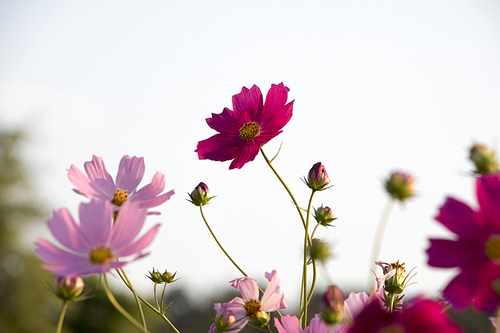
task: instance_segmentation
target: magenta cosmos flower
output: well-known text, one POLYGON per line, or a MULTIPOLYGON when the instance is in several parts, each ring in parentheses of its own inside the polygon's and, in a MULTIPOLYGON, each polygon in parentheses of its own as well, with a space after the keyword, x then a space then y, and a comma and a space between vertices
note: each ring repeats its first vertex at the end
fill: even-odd
POLYGON ((292 117, 293 109, 293 101, 286 104, 289 89, 281 83, 277 85, 272 85, 266 97, 265 104, 260 89, 255 85, 250 89, 243 87, 241 93, 233 96, 232 100, 234 111, 225 107, 221 114, 212 114, 212 118, 206 119, 208 125, 219 133, 205 140, 199 142, 195 151, 200 159, 208 159, 216 161, 223 161, 232 160, 229 169, 240 168, 249 161, 253 161, 262 146, 282 132, 282 129, 292 117))
POLYGON ((125 202, 121 208, 121 212, 115 220, 112 204, 108 201, 98 201, 94 200, 89 203, 82 203, 79 210, 80 224, 77 224, 65 208, 55 211, 52 218, 47 221, 48 226, 53 236, 65 248, 60 248, 41 238, 36 243, 36 255, 48 264, 42 267, 60 276, 76 277, 80 275, 108 273, 113 268, 117 269, 148 254, 142 252, 152 241, 158 231, 159 223, 139 238, 137 236, 143 225, 147 214, 146 210, 139 209, 139 203, 131 202, 125 202))
POLYGON ((259 300, 259 287, 254 279, 247 277, 236 279, 230 282, 234 288, 241 292, 242 297, 236 297, 229 302, 221 304, 219 303, 215 304, 215 309, 230 311, 235 316, 235 320, 239 329, 243 328, 250 319, 254 324, 262 327, 267 324, 270 318, 268 312, 276 311, 282 309, 287 309, 285 298, 285 294, 283 288, 279 282, 279 278, 277 273, 274 269, 271 273, 266 273, 265 275, 269 282, 261 300, 259 300))
POLYGON ((405 304, 402 311, 389 312, 385 308, 379 301, 375 300, 368 304, 358 316, 352 327, 348 329, 347 333, 381 333, 386 332, 409 333, 459 333, 463 331, 451 321, 446 314, 440 304, 434 301, 422 298, 418 298, 405 304))
MULTIPOLYGON (((156 172, 150 184, 147 185, 137 191, 136 190, 144 175, 145 169, 144 158, 131 157, 125 154, 120 162, 115 183, 105 167, 102 158, 93 156, 92 161, 84 162, 84 167, 88 176, 86 176, 76 167, 73 164, 68 171, 68 176, 70 180, 76 187, 75 192, 91 199, 110 201, 113 205, 115 211, 119 210, 121 205, 126 201, 138 202, 141 209, 146 209, 158 206, 166 201, 174 194, 173 190, 160 195, 165 187, 165 176, 159 172, 156 172)), ((151 212, 148 214, 161 214, 158 212, 151 212)))
POLYGON ((458 236, 454 240, 442 239, 430 239, 431 244, 427 252, 429 256, 428 262, 430 266, 446 268, 459 267, 461 272, 447 285, 443 292, 443 297, 459 309, 464 309, 470 305, 479 310, 490 312, 494 312, 500 301, 500 294, 494 290, 492 285, 500 283, 500 174, 482 176, 476 180, 476 191, 479 208, 475 210, 459 200, 449 197, 439 211, 436 220, 458 236))

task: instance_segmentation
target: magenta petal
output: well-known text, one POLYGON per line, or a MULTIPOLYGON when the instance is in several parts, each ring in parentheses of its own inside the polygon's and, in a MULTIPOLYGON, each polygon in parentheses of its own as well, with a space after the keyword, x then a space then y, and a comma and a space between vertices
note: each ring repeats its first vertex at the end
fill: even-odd
POLYGON ((463 239, 477 239, 478 236, 482 236, 481 227, 476 212, 464 203, 453 198, 448 197, 445 203, 439 210, 439 214, 435 219, 441 223, 447 228, 458 235, 463 239))
POLYGON ((147 214, 146 210, 139 210, 139 204, 127 200, 122 206, 112 229, 110 244, 113 250, 124 248, 134 240, 139 233, 144 223, 147 214))
POLYGON ((250 299, 258 300, 259 298, 259 291, 258 286, 255 280, 251 278, 245 277, 237 279, 230 281, 231 285, 241 293, 243 300, 247 301, 250 299))
POLYGON ((85 252, 89 249, 89 244, 86 244, 84 240, 81 238, 80 233, 81 232, 79 226, 75 222, 67 210, 68 209, 63 208, 53 213, 53 217, 47 221, 49 229, 54 237, 64 246, 68 249, 77 252, 85 252))
POLYGON ((116 187, 123 190, 127 190, 129 195, 135 191, 143 177, 145 172, 144 158, 131 157, 127 155, 122 157, 120 162, 116 179, 116 187))
POLYGON ((429 257, 428 262, 429 266, 446 268, 459 267, 465 267, 475 262, 475 261, 487 259, 485 253, 484 247, 481 243, 477 243, 464 241, 457 241, 441 239, 430 239, 431 245, 426 251, 429 257))
POLYGON ((154 239, 159 229, 160 225, 161 224, 157 224, 136 241, 132 244, 127 246, 124 248, 115 250, 118 257, 126 257, 134 254, 139 253, 147 247, 154 239))
POLYGON ((243 86, 241 93, 233 96, 232 100, 233 102, 233 106, 234 114, 236 118, 241 124, 245 124, 254 121, 259 122, 262 116, 263 104, 263 97, 261 92, 259 88, 254 84, 250 90, 243 86))
POLYGON ((226 161, 235 158, 239 154, 243 147, 246 142, 238 137, 219 134, 217 134, 205 140, 199 142, 195 151, 198 153, 198 159, 208 159, 218 161, 226 161), (235 138, 240 140, 240 145, 233 145, 230 143, 234 142, 235 138))
POLYGON ((152 179, 150 183, 139 190, 130 197, 130 201, 141 202, 147 201, 153 199, 163 191, 165 187, 165 179, 164 175, 159 172, 156 172, 152 179))
POLYGON ((92 161, 84 163, 84 167, 89 177, 90 181, 90 186, 97 192, 106 196, 107 198, 112 199, 116 189, 112 178, 105 168, 102 158, 100 157, 93 156, 92 161))
POLYGON ((246 144, 248 145, 244 146, 243 151, 236 157, 234 159, 231 163, 229 169, 233 169, 236 168, 240 169, 248 162, 253 161, 259 152, 260 147, 258 145, 254 144, 246 144))
POLYGON ((498 232, 500 228, 500 175, 499 173, 491 175, 485 175, 477 179, 476 186, 478 202, 481 209, 480 212, 482 218, 482 222, 489 224, 492 227, 498 232))
POLYGON ((293 114, 293 101, 284 106, 280 109, 276 111, 272 118, 262 127, 262 133, 275 133, 283 128, 290 120, 293 114))
POLYGON ((76 167, 73 164, 68 171, 68 177, 73 185, 76 187, 75 192, 90 198, 97 196, 98 194, 90 185, 90 179, 86 176, 76 167))
POLYGON ((80 206, 79 213, 82 236, 91 247, 98 246, 108 246, 108 242, 113 221, 113 211, 112 204, 108 201, 100 201, 94 200, 89 203, 82 203, 80 206))
POLYGON ((238 121, 233 114, 235 113, 227 108, 225 108, 221 114, 212 114, 212 118, 207 118, 206 121, 209 126, 213 129, 223 134, 228 135, 235 135, 239 136, 239 129, 245 124, 238 121))

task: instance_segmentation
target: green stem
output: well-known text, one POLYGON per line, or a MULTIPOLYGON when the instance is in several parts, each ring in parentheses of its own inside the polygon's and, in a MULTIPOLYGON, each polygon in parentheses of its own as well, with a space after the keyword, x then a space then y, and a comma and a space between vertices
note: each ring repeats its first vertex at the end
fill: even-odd
POLYGON ((160 308, 158 301, 157 294, 157 287, 158 283, 155 282, 154 287, 154 297, 157 308, 160 308))
POLYGON ((168 283, 165 283, 163 289, 161 299, 161 307, 159 307, 160 312, 163 313, 164 313, 163 307, 164 305, 164 298, 166 290, 167 284, 168 283))
MULTIPOLYGON (((384 210, 379 223, 377 230, 376 237, 374 242, 374 246, 372 252, 372 258, 370 263, 370 267, 375 268, 375 261, 380 260, 379 255, 380 257, 380 250, 381 250, 384 233, 388 222, 390 213, 394 204, 395 200, 393 197, 387 203, 384 210)), ((375 287, 375 282, 371 274, 370 277, 370 283, 369 281, 370 290, 375 287)))
POLYGON ((136 303, 138 309, 140 314, 142 325, 144 328, 144 332, 147 332, 147 327, 145 317, 143 312, 142 307, 139 300, 138 295, 135 290, 131 282, 128 278, 122 267, 120 270, 122 273, 127 282, 127 284, 132 292, 134 296, 136 303))
POLYGON ((60 313, 56 333, 60 333, 62 330, 63 323, 66 311, 70 301, 68 300, 64 300, 62 306, 60 313))
MULTIPOLYGON (((135 327, 139 330, 142 331, 146 332, 150 332, 145 328, 126 311, 117 301, 111 292, 108 284, 106 275, 103 275, 105 284, 105 288, 106 294, 108 298, 111 303, 115 308, 115 309, 119 311, 121 315, 135 327)), ((127 286, 130 288, 129 284, 127 286)))

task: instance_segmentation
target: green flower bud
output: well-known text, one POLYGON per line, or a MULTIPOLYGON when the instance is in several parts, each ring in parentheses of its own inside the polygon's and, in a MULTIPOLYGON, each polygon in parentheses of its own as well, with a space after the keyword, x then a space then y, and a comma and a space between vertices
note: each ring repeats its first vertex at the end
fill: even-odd
POLYGON ((334 216, 335 216, 333 211, 327 206, 323 207, 323 205, 321 205, 318 209, 314 209, 314 217, 317 222, 323 226, 328 227, 326 226, 331 226, 330 222, 331 222, 335 219, 334 216))
POLYGON ((148 277, 150 280, 158 284, 159 284, 168 283, 166 284, 172 283, 180 279, 175 279, 176 272, 172 274, 166 270, 163 274, 153 268, 153 271, 148 273, 150 274, 148 277))
POLYGON ((213 197, 208 196, 210 195, 208 186, 204 183, 200 182, 191 193, 192 194, 188 194, 191 200, 187 200, 197 206, 202 206, 208 204, 209 202, 213 197))
POLYGON ((260 311, 250 317, 250 319, 255 326, 259 327, 263 327, 267 325, 269 323, 270 317, 269 313, 264 311, 260 311))
POLYGON ((498 171, 499 167, 499 162, 497 157, 494 151, 489 149, 488 147, 482 144, 476 143, 471 146, 469 158, 474 164, 476 168, 475 173, 479 174, 483 174, 494 173, 498 171))
POLYGON ((313 259, 323 262, 330 256, 330 249, 328 245, 320 240, 316 238, 312 238, 312 244, 310 248, 310 257, 313 259))
POLYGON ((392 173, 385 183, 385 188, 388 193, 392 198, 397 199, 403 202, 407 199, 413 197, 415 193, 415 180, 413 176, 408 173, 398 171, 392 173))
POLYGON ((59 277, 58 275, 55 279, 55 293, 57 297, 63 300, 72 301, 80 297, 82 294, 84 287, 84 282, 81 276, 73 277, 59 277))

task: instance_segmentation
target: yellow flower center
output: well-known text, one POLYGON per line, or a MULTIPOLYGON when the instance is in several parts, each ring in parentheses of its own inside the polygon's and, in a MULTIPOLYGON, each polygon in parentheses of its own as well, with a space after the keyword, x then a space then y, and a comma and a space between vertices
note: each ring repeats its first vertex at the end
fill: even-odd
POLYGON ((500 235, 492 235, 488 240, 485 245, 485 250, 486 254, 490 259, 496 263, 500 263, 500 235))
POLYGON ((261 305, 259 300, 250 299, 247 301, 246 302, 244 307, 246 311, 246 315, 249 317, 254 316, 260 311, 261 307, 261 305))
POLYGON ((245 140, 248 141, 252 140, 260 134, 260 126, 255 122, 249 122, 251 123, 246 123, 244 126, 239 129, 240 137, 245 140))
POLYGON ((113 255, 110 248, 104 247, 103 246, 99 246, 91 250, 89 255, 90 259, 93 264, 103 264, 109 262, 113 257, 113 255))
POLYGON ((111 202, 116 205, 119 206, 120 206, 127 200, 128 196, 127 190, 123 190, 119 188, 118 188, 114 194, 113 198, 111 202))

